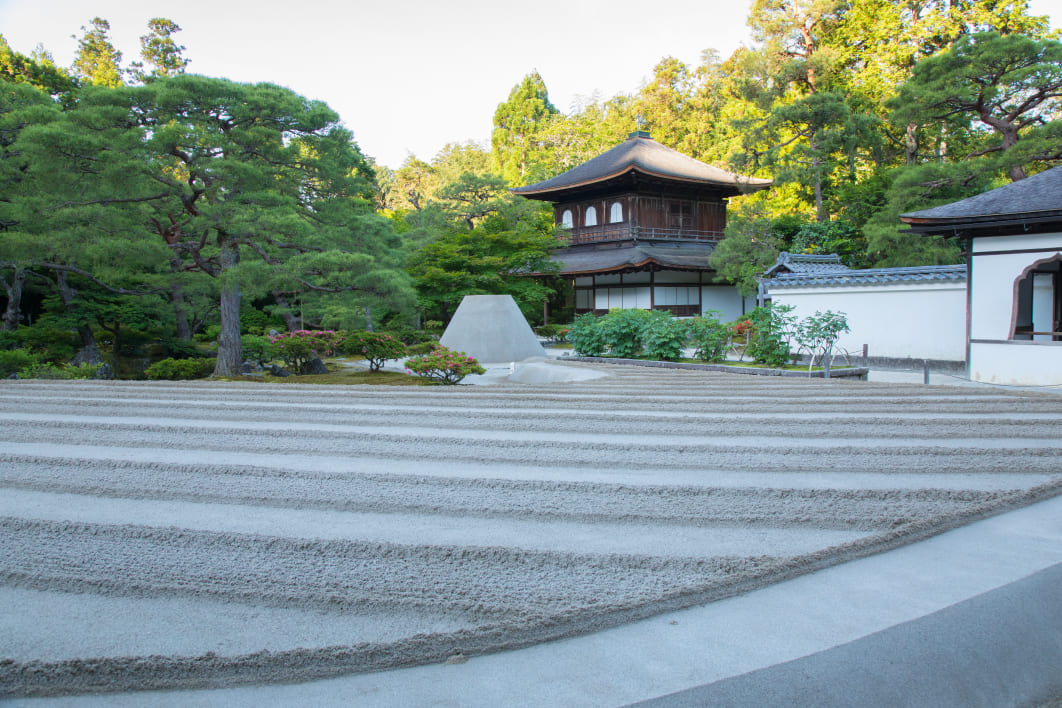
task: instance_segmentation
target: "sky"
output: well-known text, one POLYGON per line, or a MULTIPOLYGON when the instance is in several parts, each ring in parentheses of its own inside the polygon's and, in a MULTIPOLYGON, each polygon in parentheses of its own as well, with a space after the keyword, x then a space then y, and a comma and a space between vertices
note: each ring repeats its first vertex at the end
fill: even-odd
MULTIPOLYGON (((488 146, 494 111, 523 77, 536 69, 544 79, 552 102, 564 113, 595 92, 603 99, 634 91, 651 78, 654 65, 669 55, 695 67, 705 50, 712 49, 725 58, 740 46, 753 43, 745 20, 752 0, 543 0, 517 3, 485 0, 305 0, 301 4, 236 0, 139 0, 0 0, 0 31, 14 50, 28 55, 40 43, 62 67, 71 65, 81 31, 96 15, 110 21, 112 42, 123 54, 123 65, 139 59, 139 36, 146 33, 149 18, 166 17, 183 28, 175 37, 191 61, 188 72, 246 82, 268 82, 285 86, 310 99, 322 100, 337 112, 365 154, 394 169, 411 154, 429 162, 446 143, 474 141, 488 146)), ((1050 15, 1055 28, 1061 27, 1062 0, 1030 0, 1032 13, 1050 15)))

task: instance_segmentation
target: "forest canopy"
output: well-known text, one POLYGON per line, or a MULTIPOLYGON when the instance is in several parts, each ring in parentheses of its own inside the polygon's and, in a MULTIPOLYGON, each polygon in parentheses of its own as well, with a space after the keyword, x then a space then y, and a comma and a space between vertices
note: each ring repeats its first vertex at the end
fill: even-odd
POLYGON ((549 206, 513 196, 508 189, 550 178, 611 148, 636 129, 648 130, 657 141, 710 164, 775 182, 770 190, 732 200, 726 237, 713 254, 712 267, 746 291, 779 250, 838 254, 854 267, 956 262, 958 246, 903 232, 898 214, 958 199, 1062 163, 1062 44, 1046 18, 1031 15, 1026 2, 998 0, 754 0, 748 20, 753 42, 725 58, 708 49, 695 67, 664 56, 643 85, 631 93, 585 99, 565 113, 552 103, 543 78, 532 70, 498 101, 490 144, 452 143, 427 161, 411 156, 396 170, 374 164, 328 106, 269 83, 251 85, 191 74, 176 22, 154 17, 141 38, 140 59, 126 64, 109 39, 110 24, 98 16, 81 29, 73 66, 58 67, 43 47, 23 55, 0 37, 0 348, 26 348, 57 361, 100 360, 106 342, 114 359, 137 340, 161 342, 168 354, 188 353, 195 337, 216 342, 216 374, 233 375, 242 360, 241 336, 302 328, 416 328, 426 321, 446 322, 465 294, 510 293, 533 323, 546 303, 563 318, 569 292, 561 279, 523 277, 524 272, 550 273, 549 253, 564 242, 549 206))

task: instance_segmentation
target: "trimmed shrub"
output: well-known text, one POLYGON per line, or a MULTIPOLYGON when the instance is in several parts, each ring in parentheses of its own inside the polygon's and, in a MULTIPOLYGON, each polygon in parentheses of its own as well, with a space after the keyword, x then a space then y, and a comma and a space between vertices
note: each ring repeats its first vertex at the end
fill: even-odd
POLYGON ((157 361, 146 369, 145 376, 150 380, 184 380, 204 378, 212 373, 216 363, 213 359, 200 358, 196 359, 174 359, 170 358, 157 361))
POLYGON ((428 354, 412 357, 405 363, 408 370, 441 383, 450 385, 458 383, 469 374, 483 374, 487 371, 477 363, 475 358, 463 352, 456 352, 442 346, 438 346, 428 354))
POLYGON ((431 342, 426 342, 407 346, 407 355, 412 356, 417 356, 430 353, 439 345, 433 341, 431 342))
POLYGON ((342 352, 349 355, 363 358, 369 362, 370 371, 379 371, 387 360, 401 358, 407 356, 407 349, 404 343, 390 334, 363 331, 365 332, 348 332, 342 336, 339 347, 342 352))

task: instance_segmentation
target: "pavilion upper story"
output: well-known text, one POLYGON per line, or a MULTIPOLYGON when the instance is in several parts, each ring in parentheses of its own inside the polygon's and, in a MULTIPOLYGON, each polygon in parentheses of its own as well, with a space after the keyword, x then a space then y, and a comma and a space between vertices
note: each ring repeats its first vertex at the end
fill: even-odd
POLYGON ((638 131, 632 134, 620 145, 560 175, 536 184, 511 190, 516 194, 553 203, 556 223, 570 229, 570 246, 629 241, 654 241, 717 242, 723 238, 726 222, 726 198, 770 187, 770 180, 745 177, 708 165, 652 140, 648 133, 638 131))

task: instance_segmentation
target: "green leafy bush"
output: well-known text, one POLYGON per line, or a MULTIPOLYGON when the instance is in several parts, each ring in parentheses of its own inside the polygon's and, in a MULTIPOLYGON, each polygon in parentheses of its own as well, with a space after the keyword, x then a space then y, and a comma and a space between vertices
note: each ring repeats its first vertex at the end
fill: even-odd
POLYGON ((179 359, 200 357, 201 353, 198 347, 192 342, 183 340, 176 338, 166 338, 162 340, 162 348, 169 358, 179 359))
POLYGON ((250 307, 243 307, 240 312, 240 325, 241 333, 255 335, 263 335, 271 330, 276 330, 280 331, 286 329, 285 323, 282 317, 275 315, 271 315, 263 311, 250 307))
POLYGON ((667 313, 662 311, 646 311, 647 315, 644 320, 640 337, 642 350, 647 358, 655 360, 672 361, 682 358, 683 350, 686 344, 688 336, 688 328, 685 320, 672 317, 667 313))
POLYGON ((483 374, 487 371, 477 363, 475 358, 463 352, 456 352, 442 346, 438 346, 427 354, 413 357, 406 361, 406 366, 409 371, 434 380, 443 384, 457 384, 469 374, 483 374))
POLYGON ((24 379, 46 379, 61 380, 88 379, 96 377, 98 373, 105 364, 92 364, 84 363, 79 365, 57 364, 41 362, 17 371, 19 378, 24 379))
POLYGON ((435 343, 439 338, 426 330, 404 329, 401 330, 391 330, 386 332, 403 343, 408 346, 427 343, 435 343))
POLYGON ((176 359, 168 358, 156 362, 147 368, 144 375, 150 380, 183 380, 203 378, 210 375, 213 371, 216 362, 212 359, 199 358, 195 359, 176 359))
POLYGON ((68 361, 74 357, 80 345, 80 340, 77 334, 70 330, 48 324, 49 321, 54 322, 54 318, 45 316, 42 323, 31 326, 21 326, 11 334, 12 348, 19 348, 31 351, 43 361, 55 363, 68 361))
POLYGON ((390 334, 370 332, 348 332, 342 336, 339 348, 346 354, 362 358, 369 362, 370 371, 379 371, 387 360, 401 358, 407 356, 407 349, 404 343, 390 334))
POLYGON ((266 336, 248 335, 243 335, 240 339, 244 358, 255 362, 259 365, 263 365, 273 359, 275 355, 275 348, 272 342, 266 336))
POLYGON ((582 356, 601 356, 605 351, 607 347, 601 322, 603 320, 590 313, 586 313, 574 319, 569 335, 575 353, 582 356))
POLYGON ((611 356, 619 358, 635 358, 640 354, 643 348, 642 339, 643 332, 651 316, 650 311, 638 309, 616 309, 610 311, 602 320, 602 329, 605 342, 609 349, 611 356))
POLYGON ((5 379, 19 372, 41 364, 41 359, 29 351, 22 349, 13 349, 11 350, 0 350, 0 377, 5 379))
POLYGON ((203 332, 194 334, 193 336, 196 341, 205 342, 212 342, 217 341, 220 336, 221 328, 220 324, 214 324, 207 326, 203 332))
POLYGON ((791 355, 791 341, 795 333, 794 322, 795 317, 791 314, 793 307, 789 305, 769 305, 755 308, 747 315, 750 323, 749 341, 746 351, 756 362, 775 367, 785 366, 791 355))
POLYGON ((302 330, 267 337, 274 347, 275 355, 283 359, 288 369, 294 372, 303 373, 307 370, 307 366, 312 359, 319 358, 323 359, 333 355, 341 337, 334 331, 330 330, 313 331, 302 330))
POLYGON ((731 344, 733 332, 732 327, 718 320, 718 311, 708 311, 706 316, 696 317, 687 320, 687 326, 690 344, 695 348, 694 357, 704 362, 718 362, 724 360, 731 344))

